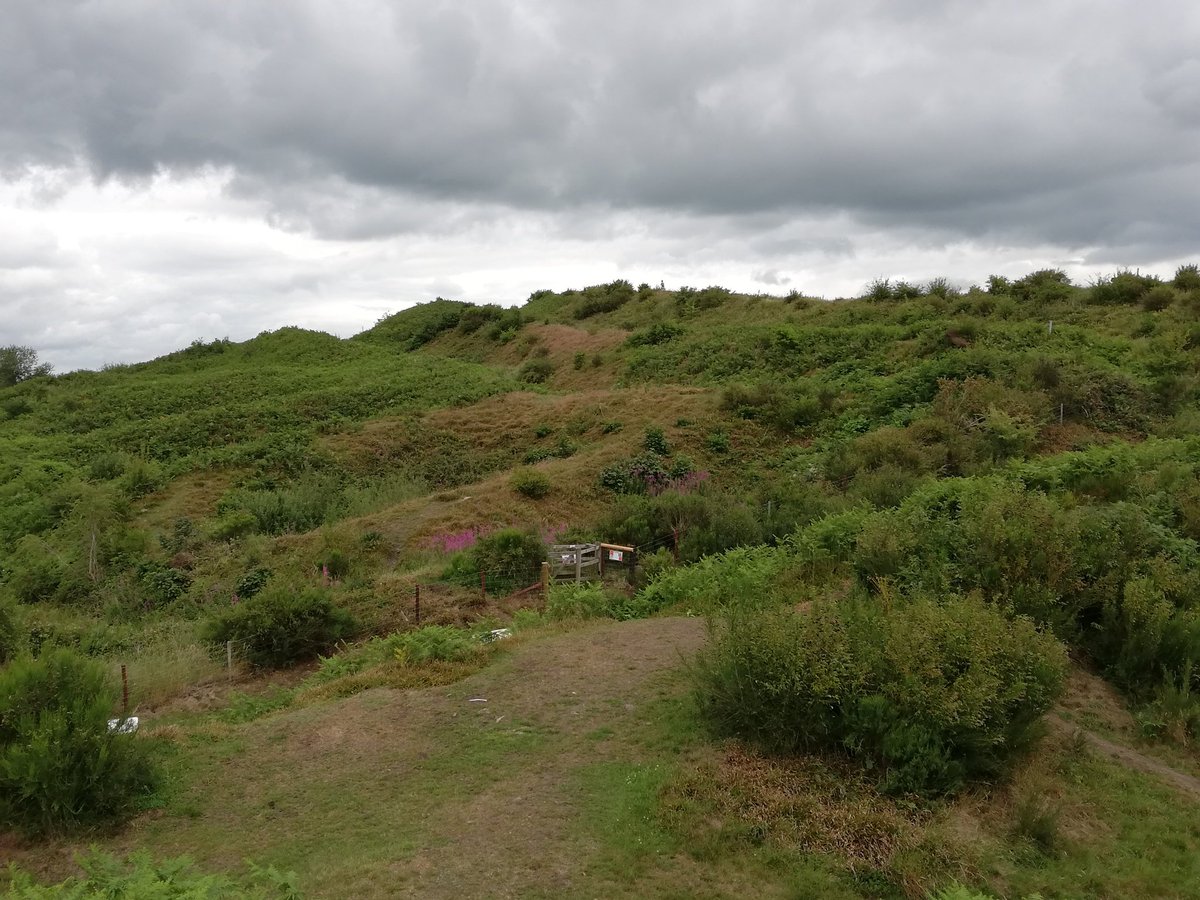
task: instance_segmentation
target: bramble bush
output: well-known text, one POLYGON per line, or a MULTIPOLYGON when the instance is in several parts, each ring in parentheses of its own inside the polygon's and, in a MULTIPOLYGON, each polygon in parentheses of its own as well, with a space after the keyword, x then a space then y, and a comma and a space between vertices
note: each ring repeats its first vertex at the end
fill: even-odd
POLYGON ((108 720, 118 705, 118 694, 103 665, 64 648, 37 657, 11 660, 0 672, 0 826, 40 834, 120 819, 134 811, 139 799, 152 789, 155 779, 148 748, 139 736, 109 731, 108 720))
POLYGON ((334 605, 326 593, 316 588, 295 590, 286 586, 270 587, 251 599, 231 606, 210 619, 204 627, 204 640, 220 645, 231 640, 244 644, 249 662, 257 666, 268 667, 283 666, 302 659, 311 658, 328 649, 339 640, 352 636, 356 626, 350 613, 334 605))
POLYGON ((808 614, 790 608, 761 611, 734 610, 718 621, 708 648, 701 654, 693 670, 698 703, 718 733, 741 736, 776 752, 831 751, 848 754, 878 775, 885 790, 904 793, 939 794, 955 791, 970 779, 995 776, 1037 736, 1037 721, 1060 694, 1067 664, 1064 647, 1025 617, 1012 618, 977 598, 948 598, 939 603, 919 598, 890 605, 861 601, 821 602, 808 614))

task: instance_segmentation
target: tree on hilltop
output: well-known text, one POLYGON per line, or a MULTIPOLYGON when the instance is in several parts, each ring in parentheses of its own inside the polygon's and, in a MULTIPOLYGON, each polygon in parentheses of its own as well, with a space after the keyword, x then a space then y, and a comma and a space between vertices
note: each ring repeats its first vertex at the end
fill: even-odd
POLYGON ((51 374, 52 366, 48 363, 39 362, 37 352, 31 348, 17 345, 0 347, 0 387, 9 387, 29 378, 51 374))

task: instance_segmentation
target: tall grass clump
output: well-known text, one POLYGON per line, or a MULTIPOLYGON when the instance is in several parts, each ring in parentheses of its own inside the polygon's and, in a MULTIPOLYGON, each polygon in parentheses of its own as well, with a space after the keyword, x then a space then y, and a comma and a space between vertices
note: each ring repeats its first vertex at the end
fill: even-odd
POLYGON ((715 624, 713 638, 692 669, 700 708, 718 733, 742 737, 777 752, 834 752, 848 754, 878 776, 886 791, 938 795, 956 790, 969 780, 994 776, 1036 737, 1038 720, 1060 694, 1066 669, 1066 653, 1057 640, 1024 617, 1011 618, 976 598, 950 598, 941 603, 919 598, 887 605, 849 600, 819 604, 808 615, 788 608, 759 612, 734 611, 715 624))
POLYGON ((147 745, 136 735, 111 732, 107 723, 117 708, 117 692, 103 665, 64 648, 37 657, 15 660, 0 671, 0 826, 36 835, 118 820, 133 812, 139 799, 154 785, 154 774, 147 745))

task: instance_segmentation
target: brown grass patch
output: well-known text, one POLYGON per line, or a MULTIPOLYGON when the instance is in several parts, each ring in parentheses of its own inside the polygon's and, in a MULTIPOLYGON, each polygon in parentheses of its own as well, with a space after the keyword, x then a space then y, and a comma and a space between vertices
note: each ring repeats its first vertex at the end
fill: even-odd
POLYGON ((877 791, 856 769, 814 757, 769 758, 737 742, 727 745, 718 758, 706 760, 666 788, 662 797, 664 816, 695 845, 739 843, 748 847, 768 843, 807 853, 827 853, 845 860, 851 868, 858 866, 887 870, 899 849, 916 845, 920 827, 931 815, 917 808, 906 809, 877 791))

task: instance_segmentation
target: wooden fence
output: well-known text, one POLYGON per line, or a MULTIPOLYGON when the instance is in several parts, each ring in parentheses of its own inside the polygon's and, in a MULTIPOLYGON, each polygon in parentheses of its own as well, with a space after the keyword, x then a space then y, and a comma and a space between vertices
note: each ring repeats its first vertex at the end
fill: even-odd
POLYGON ((571 581, 578 583, 601 578, 607 568, 625 569, 631 576, 636 563, 636 549, 628 546, 601 543, 553 545, 550 549, 549 560, 550 579, 556 582, 571 581))
POLYGON ((600 544, 563 544, 551 546, 548 560, 551 579, 556 582, 563 581, 573 581, 577 583, 601 578, 601 565, 600 544))

